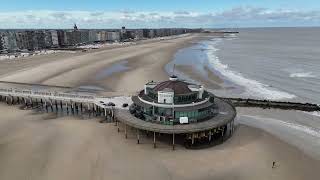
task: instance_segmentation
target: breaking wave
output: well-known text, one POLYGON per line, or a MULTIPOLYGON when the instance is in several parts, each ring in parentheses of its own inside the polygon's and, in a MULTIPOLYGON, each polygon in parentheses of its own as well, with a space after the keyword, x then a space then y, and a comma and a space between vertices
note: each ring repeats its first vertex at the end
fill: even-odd
POLYGON ((308 114, 314 116, 320 117, 320 111, 308 112, 303 111, 303 112, 308 114))
POLYGON ((290 94, 286 92, 280 91, 276 89, 262 83, 256 80, 251 79, 244 77, 241 73, 234 71, 231 70, 228 66, 229 65, 224 64, 220 61, 219 56, 218 58, 215 52, 219 50, 215 47, 215 45, 222 40, 215 40, 217 41, 212 41, 207 44, 207 55, 209 64, 212 68, 220 73, 234 83, 245 88, 245 92, 246 93, 242 94, 248 97, 254 96, 260 98, 273 100, 284 99, 290 99, 296 97, 295 95, 290 94))
POLYGON ((290 76, 292 78, 313 78, 317 76, 315 75, 311 72, 302 72, 300 73, 291 73, 290 76))
MULTIPOLYGON (((241 115, 241 117, 245 117, 250 118, 261 121, 268 122, 266 123, 277 125, 278 127, 283 126, 287 128, 293 129, 298 131, 301 132, 311 135, 315 137, 319 137, 320 139, 320 130, 316 128, 306 126, 299 124, 288 122, 277 119, 269 118, 265 118, 256 116, 246 115, 241 115)), ((240 122, 244 122, 246 125, 248 121, 244 119, 241 119, 240 122)), ((251 123, 252 125, 252 122, 251 123)))

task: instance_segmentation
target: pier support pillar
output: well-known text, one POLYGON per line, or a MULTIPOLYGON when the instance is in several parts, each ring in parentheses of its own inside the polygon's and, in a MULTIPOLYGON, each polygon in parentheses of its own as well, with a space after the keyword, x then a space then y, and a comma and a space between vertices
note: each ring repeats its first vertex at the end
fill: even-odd
POLYGON ((76 113, 79 114, 79 104, 75 103, 75 105, 76 113))
POLYGON ((124 123, 125 127, 125 137, 127 140, 127 125, 125 124, 124 123))
POLYGON ((234 132, 234 128, 235 130, 234 125, 234 121, 232 121, 232 135, 234 132))
POLYGON ((60 106, 61 112, 63 109, 62 100, 61 102, 60 100, 60 106))
POLYGON ((74 105, 75 104, 71 103, 71 111, 73 115, 74 113, 74 105))
POLYGON ((120 130, 119 123, 120 122, 116 121, 117 131, 119 134, 120 130))
POLYGON ((44 103, 47 114, 48 112, 48 106, 46 100, 44 103))
POLYGON ((221 133, 222 138, 222 142, 224 142, 224 128, 223 126, 221 133))
POLYGON ((112 106, 111 109, 111 118, 113 122, 115 118, 114 110, 112 106))
POLYGON ((192 133, 192 140, 191 138, 192 142, 192 146, 194 143, 194 133, 192 133))
POLYGON ((58 111, 58 104, 56 99, 55 102, 56 111, 58 111))
POLYGON ((153 132, 153 147, 156 148, 156 132, 153 132))
POLYGON ((173 132, 172 137, 172 150, 175 150, 175 134, 173 132))
POLYGON ((69 109, 67 101, 66 104, 67 114, 69 114, 69 109))
POLYGON ((51 100, 50 102, 50 106, 52 113, 53 111, 53 104, 51 100))
POLYGON ((77 114, 77 103, 75 101, 73 108, 74 106, 74 113, 77 114))

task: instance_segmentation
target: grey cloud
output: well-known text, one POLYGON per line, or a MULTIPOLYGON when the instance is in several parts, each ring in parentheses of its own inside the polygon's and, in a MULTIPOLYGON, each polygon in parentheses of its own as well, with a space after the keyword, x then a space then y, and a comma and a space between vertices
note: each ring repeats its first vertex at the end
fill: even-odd
POLYGON ((52 15, 50 16, 57 18, 62 19, 67 17, 68 15, 68 13, 66 12, 55 12, 50 14, 52 15))
POLYGON ((120 12, 124 14, 134 14, 135 12, 136 11, 128 10, 121 10, 120 12))
POLYGON ((153 12, 148 14, 151 16, 158 16, 160 14, 158 13, 153 12))
POLYGON ((243 7, 240 7, 229 10, 230 11, 225 11, 215 15, 214 18, 224 20, 222 19, 229 20, 301 20, 306 18, 315 20, 315 19, 319 18, 320 14, 320 11, 313 11, 307 12, 301 11, 297 11, 279 10, 271 11, 265 8, 259 8, 243 7))
POLYGON ((206 13, 193 13, 180 11, 178 12, 145 12, 123 11, 112 12, 94 11, 84 11, 80 12, 74 11, 40 12, 42 13, 32 12, 20 13, 19 17, 14 13, 4 14, 0 12, 0 23, 12 28, 21 26, 22 23, 31 26, 28 28, 42 28, 40 27, 30 27, 36 24, 43 23, 44 26, 62 28, 68 27, 75 22, 81 27, 86 28, 117 28, 123 25, 135 27, 214 27, 222 25, 225 26, 259 26, 279 26, 286 24, 293 26, 305 25, 320 26, 320 11, 297 11, 281 9, 277 10, 272 10, 264 8, 246 7, 236 7, 232 9, 218 12, 206 13), (9 20, 11 16, 12 21, 8 24, 7 18, 9 20))
POLYGON ((25 16, 27 17, 25 18, 31 19, 35 19, 37 17, 35 16, 30 14, 25 16))
POLYGON ((148 16, 144 14, 140 14, 138 17, 142 19, 146 18, 148 16))
POLYGON ((177 11, 175 12, 174 13, 174 14, 179 15, 190 15, 191 13, 187 11, 177 11))
POLYGON ((104 12, 94 12, 90 13, 90 16, 99 16, 104 15, 104 12))

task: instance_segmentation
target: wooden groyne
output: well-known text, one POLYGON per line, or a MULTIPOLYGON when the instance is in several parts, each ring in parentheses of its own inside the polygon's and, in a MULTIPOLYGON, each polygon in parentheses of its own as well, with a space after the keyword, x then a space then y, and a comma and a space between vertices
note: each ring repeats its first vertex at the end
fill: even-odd
POLYGON ((307 103, 291 102, 274 101, 266 100, 249 99, 239 98, 234 98, 218 97, 225 101, 227 101, 233 104, 234 106, 239 107, 257 107, 266 109, 267 108, 274 108, 288 110, 298 110, 310 112, 315 111, 320 111, 320 106, 316 104, 307 103))

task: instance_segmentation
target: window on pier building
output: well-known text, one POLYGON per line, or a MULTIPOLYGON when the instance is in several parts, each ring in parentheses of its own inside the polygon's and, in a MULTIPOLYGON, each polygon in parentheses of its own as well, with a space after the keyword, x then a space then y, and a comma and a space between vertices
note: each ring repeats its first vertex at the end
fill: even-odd
POLYGON ((199 114, 197 111, 191 111, 187 112, 175 112, 175 118, 186 117, 191 118, 189 119, 196 118, 197 118, 199 114))
POLYGON ((192 94, 185 95, 181 95, 177 96, 174 97, 175 103, 179 104, 180 103, 185 103, 192 102, 197 100, 197 95, 196 93, 192 93, 192 94))

